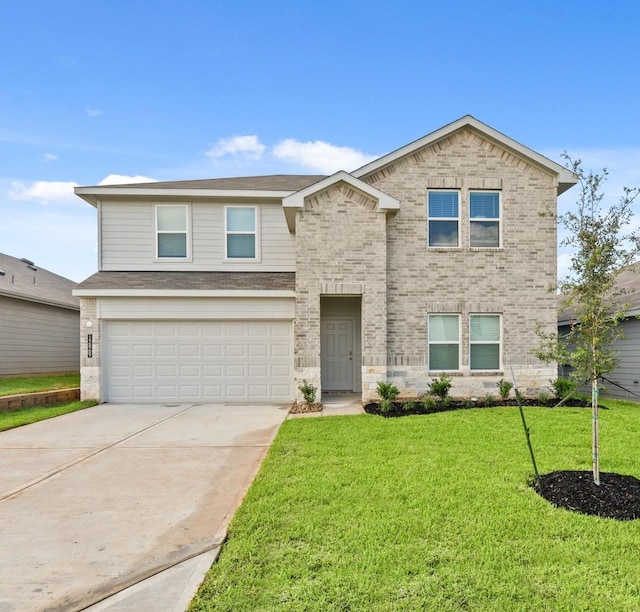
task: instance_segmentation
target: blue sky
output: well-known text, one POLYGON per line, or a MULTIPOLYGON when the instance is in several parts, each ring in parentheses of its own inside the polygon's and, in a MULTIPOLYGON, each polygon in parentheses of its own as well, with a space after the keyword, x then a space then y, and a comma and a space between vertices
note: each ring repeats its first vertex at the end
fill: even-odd
MULTIPOLYGON (((595 170, 610 169, 607 194, 616 198, 622 185, 640 185, 640 124, 637 111, 640 95, 640 4, 637 0, 597 2, 571 0, 513 1, 326 1, 322 2, 153 0, 21 0, 0 7, 0 225, 0 252, 30 259, 53 272, 80 281, 97 270, 95 209, 73 195, 73 186, 149 179, 168 180, 277 173, 317 173, 350 170, 468 114, 558 162, 563 149, 595 170)), ((560 202, 564 208, 576 200, 572 189, 560 202)))

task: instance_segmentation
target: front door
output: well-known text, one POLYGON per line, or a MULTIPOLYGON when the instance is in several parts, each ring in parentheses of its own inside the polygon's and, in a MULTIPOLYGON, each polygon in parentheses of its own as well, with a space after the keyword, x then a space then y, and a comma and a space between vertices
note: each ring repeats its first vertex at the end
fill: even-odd
POLYGON ((354 378, 354 320, 347 318, 327 318, 321 320, 321 382, 323 391, 352 391, 354 378))

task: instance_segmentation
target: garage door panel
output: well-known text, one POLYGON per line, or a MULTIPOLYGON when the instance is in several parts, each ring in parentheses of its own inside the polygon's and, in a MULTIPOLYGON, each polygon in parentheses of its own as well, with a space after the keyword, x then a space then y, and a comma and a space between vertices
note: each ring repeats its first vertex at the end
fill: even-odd
POLYGON ((103 339, 104 371, 107 401, 187 401, 216 400, 290 401, 293 396, 293 331, 291 322, 247 321, 157 321, 152 323, 136 321, 105 321, 103 339))
POLYGON ((205 364, 203 368, 203 375, 206 377, 218 377, 222 376, 223 370, 222 365, 209 365, 205 364))

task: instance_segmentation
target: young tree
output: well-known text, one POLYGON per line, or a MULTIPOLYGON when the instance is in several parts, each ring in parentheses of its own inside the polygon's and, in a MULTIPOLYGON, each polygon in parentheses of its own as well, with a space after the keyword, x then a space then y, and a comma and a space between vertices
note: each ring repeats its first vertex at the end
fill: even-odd
POLYGON ((573 248, 569 276, 558 283, 565 305, 574 309, 575 320, 568 335, 561 337, 556 334, 540 334, 543 341, 537 355, 541 360, 567 363, 573 367, 573 376, 582 383, 590 380, 592 392, 592 446, 594 483, 600 485, 598 407, 598 379, 614 370, 618 360, 612 344, 622 335, 618 324, 625 318, 627 306, 620 299, 624 292, 615 285, 619 274, 640 256, 640 229, 634 229, 629 225, 633 215, 632 204, 640 192, 639 188, 625 188, 619 202, 606 208, 602 204, 603 197, 602 186, 609 174, 605 168, 600 175, 584 171, 580 160, 573 160, 564 152, 565 165, 577 176, 581 191, 575 209, 558 217, 559 224, 568 232, 561 245, 573 248))

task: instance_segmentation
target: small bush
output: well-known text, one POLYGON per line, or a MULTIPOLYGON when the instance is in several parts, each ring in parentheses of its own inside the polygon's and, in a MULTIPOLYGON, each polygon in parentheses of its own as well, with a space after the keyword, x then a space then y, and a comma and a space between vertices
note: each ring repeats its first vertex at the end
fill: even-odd
POLYGON ((308 405, 315 404, 316 398, 317 388, 306 380, 303 380, 301 385, 298 388, 302 394, 305 402, 308 405))
POLYGON ((545 392, 541 392, 538 394, 538 398, 537 398, 540 403, 544 405, 549 403, 550 399, 551 399, 549 394, 545 392))
POLYGON ((486 406, 491 406, 495 404, 495 398, 491 393, 487 393, 484 397, 482 401, 485 407, 486 406))
POLYGON ((499 394, 502 399, 507 399, 513 386, 511 382, 504 379, 500 379, 497 383, 499 394))
POLYGON ((388 412, 391 408, 394 401, 399 394, 399 389, 391 383, 380 381, 377 386, 377 393, 381 399, 380 406, 380 410, 383 412, 388 412))
POLYGON ((575 381, 565 378, 560 377, 550 382, 553 390, 556 396, 563 399, 571 396, 575 391, 577 385, 575 381))
POLYGON ((429 396, 425 396, 422 400, 422 404, 425 410, 428 411, 432 411, 436 406, 437 405, 437 401, 433 397, 429 396))
POLYGON ((407 400, 403 405, 403 409, 408 412, 416 409, 416 402, 413 400, 407 400))
POLYGON ((444 399, 448 397, 449 391, 452 385, 451 381, 451 377, 445 373, 442 373, 438 378, 432 379, 432 382, 428 384, 430 394, 437 396, 444 400, 444 399))

